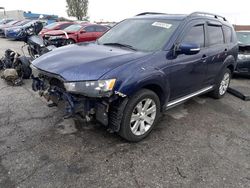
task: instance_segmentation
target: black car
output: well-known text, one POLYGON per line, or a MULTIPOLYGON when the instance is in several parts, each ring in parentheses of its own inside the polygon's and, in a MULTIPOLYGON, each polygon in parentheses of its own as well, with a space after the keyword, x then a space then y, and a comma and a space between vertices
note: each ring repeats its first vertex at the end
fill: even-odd
POLYGON ((236 32, 238 38, 239 44, 239 52, 237 62, 237 66, 235 72, 235 73, 239 74, 250 75, 250 31, 240 31, 236 32))

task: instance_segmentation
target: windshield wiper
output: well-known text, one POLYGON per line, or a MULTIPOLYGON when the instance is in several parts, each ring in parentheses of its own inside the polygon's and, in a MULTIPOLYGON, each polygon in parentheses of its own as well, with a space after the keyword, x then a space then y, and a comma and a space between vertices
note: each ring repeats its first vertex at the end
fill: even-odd
POLYGON ((121 47, 125 47, 135 51, 137 51, 137 49, 136 49, 132 46, 127 44, 117 43, 103 43, 103 45, 117 46, 121 47))

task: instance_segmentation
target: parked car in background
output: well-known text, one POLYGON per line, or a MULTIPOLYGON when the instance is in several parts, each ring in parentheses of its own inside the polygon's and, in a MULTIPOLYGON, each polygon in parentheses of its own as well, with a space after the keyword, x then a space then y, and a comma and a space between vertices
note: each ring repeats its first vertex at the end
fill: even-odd
MULTIPOLYGON (((196 12, 189 15, 174 15, 155 13, 142 13, 133 18, 122 21, 107 32, 94 43, 79 43, 56 49, 44 55, 32 62, 33 74, 33 91, 39 91, 40 95, 50 100, 55 104, 64 101, 66 114, 65 118, 74 117, 81 117, 88 121, 92 118, 97 120, 109 130, 115 132, 127 140, 135 142, 143 139, 150 133, 160 116, 161 111, 171 108, 195 96, 208 92, 216 99, 222 98, 226 93, 231 79, 231 75, 235 68, 238 52, 238 44, 236 35, 232 25, 228 23, 224 17, 212 14, 200 12, 196 12)), ((77 32, 83 31, 82 35, 87 32, 87 26, 78 27, 77 32)))
POLYGON ((250 75, 250 31, 238 31, 236 32, 237 36, 239 45, 239 52, 237 62, 237 66, 235 72, 235 73, 239 74, 250 75))
POLYGON ((57 47, 75 43, 84 42, 94 41, 100 37, 105 32, 110 28, 100 25, 94 24, 74 24, 68 27, 63 30, 58 30, 46 32, 44 35, 45 40, 49 41, 50 43, 51 44, 57 46, 57 47))
POLYGON ((22 21, 20 20, 14 20, 6 24, 0 25, 0 37, 4 37, 5 36, 4 31, 4 29, 12 27, 17 26, 18 23, 22 21))
POLYGON ((22 30, 23 30, 29 27, 33 24, 37 22, 41 22, 38 20, 30 20, 23 23, 23 24, 18 26, 5 29, 5 37, 11 39, 17 40, 22 39, 22 34, 21 36, 22 30))
POLYGON ((2 37, 6 37, 6 34, 7 30, 14 28, 22 27, 24 25, 32 21, 30 20, 21 20, 16 23, 12 25, 8 26, 4 28, 3 29, 3 34, 1 35, 2 37))
POLYGON ((62 30, 70 26, 71 25, 76 24, 73 22, 55 22, 50 24, 46 26, 45 26, 39 34, 41 37, 44 37, 44 34, 49 31, 58 30, 62 30))
POLYGON ((12 19, 4 19, 0 20, 0 25, 3 25, 8 23, 14 20, 12 19))

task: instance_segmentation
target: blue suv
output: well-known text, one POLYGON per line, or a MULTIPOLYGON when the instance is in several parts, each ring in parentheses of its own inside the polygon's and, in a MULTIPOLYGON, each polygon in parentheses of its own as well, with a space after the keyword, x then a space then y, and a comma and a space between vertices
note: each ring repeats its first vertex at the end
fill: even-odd
POLYGON ((238 50, 236 35, 233 28, 224 17, 208 13, 196 12, 189 15, 175 15, 146 12, 121 22, 107 32, 94 43, 85 43, 75 44, 53 50, 32 62, 33 76, 33 90, 38 92, 48 100, 53 102, 48 106, 54 106, 63 102, 66 111, 65 118, 74 117, 80 117, 88 120, 95 119, 112 132, 116 132, 126 140, 136 142, 141 140, 149 134, 157 122, 162 111, 173 107, 195 96, 208 92, 217 99, 224 96, 229 85, 232 73, 235 69, 238 50))

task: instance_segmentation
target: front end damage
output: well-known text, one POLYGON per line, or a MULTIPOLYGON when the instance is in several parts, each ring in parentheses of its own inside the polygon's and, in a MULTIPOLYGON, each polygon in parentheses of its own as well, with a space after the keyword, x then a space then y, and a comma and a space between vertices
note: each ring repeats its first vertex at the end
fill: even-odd
POLYGON ((92 120, 96 120, 108 128, 111 132, 115 132, 119 131, 120 123, 122 116, 123 110, 125 106, 127 100, 125 95, 121 96, 121 95, 116 94, 117 92, 111 93, 107 96, 101 97, 93 97, 86 96, 80 93, 72 93, 67 91, 65 87, 65 82, 60 76, 41 71, 39 71, 34 67, 32 67, 33 71, 32 80, 33 78, 32 89, 36 92, 38 92, 40 96, 45 98, 49 102, 48 106, 51 107, 56 106, 64 108, 65 113, 63 118, 79 118, 84 121, 88 122, 92 120))
POLYGON ((250 45, 239 45, 239 51, 235 73, 241 74, 245 74, 250 75, 250 45))

